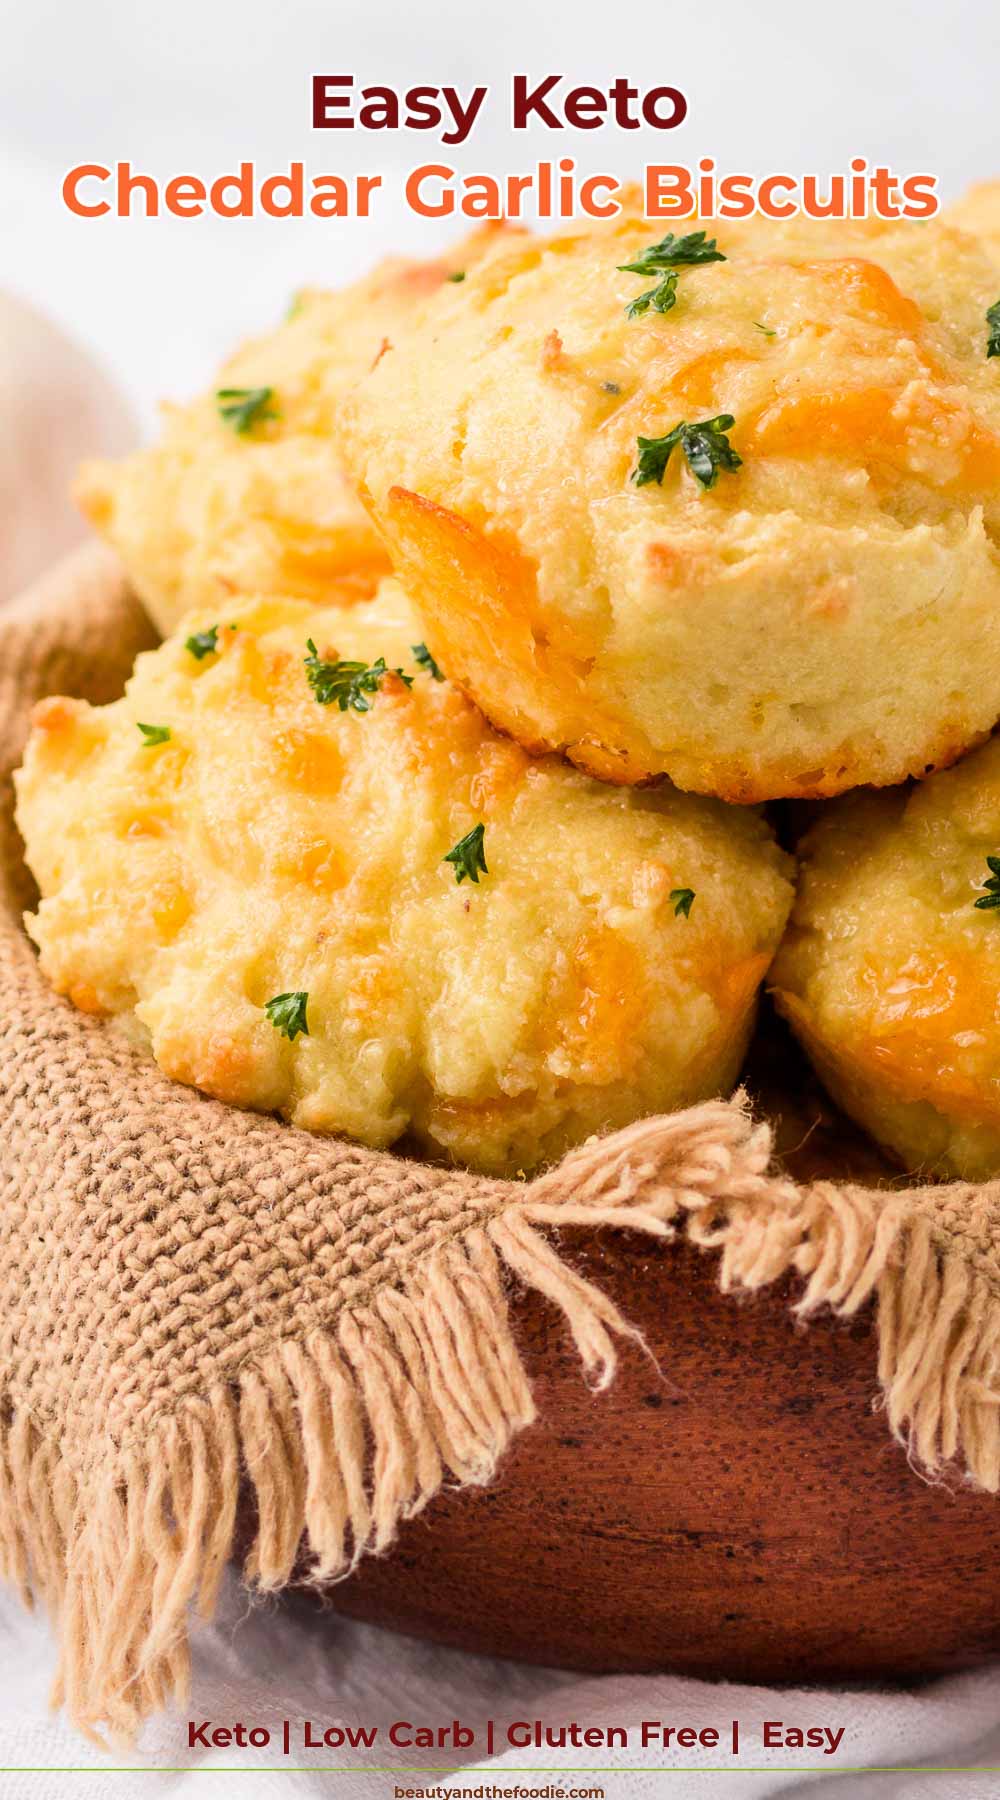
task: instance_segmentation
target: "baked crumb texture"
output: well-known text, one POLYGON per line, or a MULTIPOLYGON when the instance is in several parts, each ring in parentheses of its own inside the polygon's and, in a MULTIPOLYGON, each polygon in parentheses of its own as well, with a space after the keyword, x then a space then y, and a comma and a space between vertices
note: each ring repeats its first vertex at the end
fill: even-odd
POLYGON ((547 1161, 592 1132, 727 1091, 738 1073, 758 994, 791 905, 790 865, 760 817, 672 789, 634 790, 601 784, 553 757, 537 761, 493 729, 454 685, 417 668, 418 625, 399 586, 386 580, 373 600, 318 610, 301 601, 253 600, 221 616, 191 614, 175 637, 139 659, 123 700, 102 708, 58 698, 41 703, 18 783, 18 818, 43 901, 28 923, 48 978, 77 1006, 144 1038, 166 1074, 237 1105, 277 1111, 298 1125, 386 1146, 406 1136, 435 1155, 508 1174, 547 1161), (364 713, 318 704, 304 666, 310 637, 322 659, 385 660, 389 670, 364 713), (287 992, 308 994, 308 1031, 289 1039, 268 1020, 266 1002, 287 992), (460 883, 446 853, 481 822, 488 873, 460 883), (216 625, 218 649, 196 658, 185 639, 216 625), (694 890, 689 912, 677 911, 678 890, 694 890), (139 723, 171 734, 150 744, 139 723))
POLYGON ((447 669, 497 723, 530 748, 557 748, 607 782, 633 783, 666 773, 681 787, 743 802, 896 783, 949 763, 989 731, 1000 714, 1000 383, 986 352, 986 309, 997 300, 997 271, 985 245, 948 224, 768 222, 712 226, 725 262, 680 268, 674 308, 627 319, 626 305, 657 280, 621 271, 661 230, 628 215, 610 226, 496 246, 458 286, 449 286, 349 395, 340 421, 347 464, 447 669), (636 486, 637 440, 729 413, 731 442, 743 465, 702 489, 678 449, 659 484, 636 486))

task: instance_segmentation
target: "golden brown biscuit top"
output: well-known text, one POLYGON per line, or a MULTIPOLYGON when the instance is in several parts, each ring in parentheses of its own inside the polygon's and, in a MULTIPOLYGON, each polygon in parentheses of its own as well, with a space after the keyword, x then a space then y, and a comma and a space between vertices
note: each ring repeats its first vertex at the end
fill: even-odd
POLYGON ((995 297, 995 271, 979 244, 945 224, 754 222, 712 226, 724 262, 680 268, 674 308, 629 319, 626 306, 656 281, 619 270, 660 235, 647 221, 626 217, 610 227, 512 246, 495 254, 440 303, 397 358, 388 351, 351 401, 350 420, 370 474, 433 495, 436 483, 498 523, 509 521, 544 565, 546 542, 540 495, 574 515, 585 574, 601 543, 602 507, 612 507, 615 525, 637 461, 636 439, 727 411, 735 417, 731 440, 744 459, 740 472, 705 494, 676 457, 664 483, 642 489, 639 535, 649 542, 662 524, 720 529, 735 518, 787 510, 818 519, 920 516, 930 521, 981 502, 997 518, 1000 465, 1000 388, 986 358, 985 312, 995 297), (371 454, 380 423, 386 440, 371 454))
POLYGON ((944 224, 720 224, 712 229, 722 261, 679 266, 670 310, 627 313, 661 278, 623 270, 656 241, 659 229, 627 216, 612 225, 497 249, 357 385, 342 411, 346 461, 428 623, 438 626, 446 665, 497 721, 530 744, 556 745, 608 779, 635 780, 664 771, 681 784, 738 799, 836 791, 863 781, 892 782, 951 758, 997 718, 1000 569, 990 536, 1000 527, 1000 380, 986 352, 996 273, 981 244, 944 224), (895 645, 924 637, 925 669, 951 644, 956 647, 935 694, 918 677, 902 727, 887 670, 895 645), (714 420, 716 463, 708 469, 674 433, 714 420), (518 679, 500 678, 488 644, 502 636, 518 679), (970 668, 989 665, 982 705, 969 695, 970 668))
POLYGON ((388 258, 363 278, 339 290, 303 288, 278 327, 248 341, 224 362, 209 390, 185 405, 166 404, 160 441, 121 462, 97 461, 84 464, 75 486, 78 505, 117 551, 161 631, 170 632, 187 609, 224 604, 228 595, 274 592, 318 600, 335 598, 332 587, 369 595, 389 560, 340 465, 339 408, 348 389, 411 324, 429 298, 488 251, 505 230, 487 227, 433 261, 388 258))
POLYGON ((996 262, 1000 264, 1000 180, 974 183, 960 199, 949 207, 944 215, 945 222, 978 237, 987 251, 996 262))
POLYGON ((387 581, 374 600, 343 610, 275 600, 247 603, 230 615, 190 618, 177 636, 139 661, 124 699, 102 710, 59 698, 42 703, 19 783, 19 820, 44 900, 32 927, 48 977, 81 1008, 139 1020, 166 1072, 234 1103, 282 1110, 298 1124, 389 1144, 404 1130, 483 1167, 525 1166, 604 1124, 712 1093, 734 1074, 755 996, 791 902, 786 863, 761 819, 665 789, 645 795, 604 788, 554 759, 534 763, 415 655, 416 625, 399 587, 387 581), (267 1020, 269 999, 307 993, 309 1032, 289 1040, 267 1020), (341 709, 331 668, 348 661, 370 670, 382 657, 386 668, 341 709), (451 855, 481 826, 483 857, 451 855), (690 914, 677 911, 677 894, 692 889, 690 914))
POLYGON ((989 896, 992 876, 987 857, 1000 855, 1000 740, 993 740, 957 766, 912 789, 880 795, 862 793, 839 802, 816 825, 802 846, 803 876, 793 922, 773 976, 793 1016, 818 1016, 823 1037, 842 1046, 878 1087, 907 1100, 927 1099, 962 1116, 1000 1123, 1000 1087, 995 1074, 1000 1056, 1000 912, 976 904, 989 896))

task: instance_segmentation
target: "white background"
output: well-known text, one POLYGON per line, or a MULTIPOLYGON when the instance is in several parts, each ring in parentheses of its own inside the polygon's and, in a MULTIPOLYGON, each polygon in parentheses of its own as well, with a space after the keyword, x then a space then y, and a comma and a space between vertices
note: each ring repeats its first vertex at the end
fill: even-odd
MULTIPOLYGON (((309 74, 355 72, 361 83, 491 83, 491 97, 471 141, 442 155, 461 170, 529 169, 539 156, 575 155, 581 167, 629 172, 647 159, 692 163, 709 153, 723 170, 842 171, 857 154, 907 172, 935 172, 948 199, 972 180, 1000 172, 997 114, 998 27, 994 0, 898 6, 883 0, 799 0, 621 0, 613 7, 554 0, 434 0, 422 9, 400 0, 263 1, 3 0, 0 48, 0 284, 38 303, 105 360, 151 428, 157 399, 192 392, 238 335, 270 325, 303 282, 338 284, 390 248, 426 252, 462 229, 409 218, 399 197, 401 171, 437 156, 436 138, 310 131, 309 74), (366 222, 76 220, 61 205, 61 178, 72 164, 124 160, 164 180, 181 171, 213 177, 252 157, 261 173, 280 172, 295 157, 315 172, 377 169, 387 177, 375 218, 366 222), (682 88, 691 106, 687 124, 671 134, 509 132, 505 93, 512 71, 605 85, 615 77, 682 88)), ((844 1718, 853 1761, 1000 1761, 1000 1693, 993 1673, 910 1695, 790 1698, 666 1681, 588 1686, 575 1678, 486 1665, 329 1622, 319 1631, 295 1609, 251 1615, 233 1587, 219 1629, 200 1640, 195 1689, 202 1709, 223 1718, 250 1704, 266 1716, 397 1717, 399 1704, 435 1717, 491 1708, 564 1717, 762 1718, 844 1718)), ((0 1603, 0 1764, 100 1760, 44 1710, 52 1652, 43 1627, 0 1603)), ((787 1776, 671 1778, 662 1772, 610 1781, 609 1794, 790 1792, 800 1784, 787 1776)), ((844 1778, 829 1787, 839 1796, 996 1795, 1000 1778, 957 1776, 919 1783, 911 1777, 844 1778)), ((236 1777, 239 1791, 287 1793, 293 1785, 360 1797, 392 1792, 388 1778, 236 1777)), ((67 1778, 0 1772, 2 1800, 63 1794, 67 1778)), ((155 1727, 144 1748, 153 1762, 177 1761, 183 1736, 177 1720, 155 1727)), ((89 1794, 148 1793, 150 1777, 88 1775, 89 1794)), ((157 1792, 187 1790, 194 1777, 162 1775, 157 1792)), ((234 1786, 201 1773, 193 1792, 234 1786)))
POLYGON ((574 155, 581 166, 628 172, 648 159, 693 163, 707 153, 723 168, 756 172, 846 169, 855 154, 907 171, 935 172, 948 198, 974 178, 1000 172, 997 120, 998 15, 988 0, 952 0, 948 6, 852 0, 619 0, 613 7, 590 0, 338 0, 87 0, 3 0, 0 45, 0 281, 39 301, 99 351, 151 418, 157 398, 182 396, 210 376, 215 361, 236 337, 280 318, 291 290, 304 282, 337 283, 389 248, 429 249, 461 229, 413 219, 399 197, 400 173, 440 152, 435 134, 311 131, 309 74, 354 72, 361 83, 491 85, 491 95, 470 141, 442 158, 462 170, 530 169, 540 156, 574 155), (212 177, 250 157, 262 172, 279 172, 294 157, 318 173, 373 169, 386 176, 376 215, 371 221, 77 220, 61 204, 61 176, 75 163, 124 161, 163 179, 182 171, 212 177), (674 132, 510 132, 506 88, 514 70, 539 78, 550 71, 602 87, 619 74, 640 85, 674 84, 689 97, 689 118, 674 132))

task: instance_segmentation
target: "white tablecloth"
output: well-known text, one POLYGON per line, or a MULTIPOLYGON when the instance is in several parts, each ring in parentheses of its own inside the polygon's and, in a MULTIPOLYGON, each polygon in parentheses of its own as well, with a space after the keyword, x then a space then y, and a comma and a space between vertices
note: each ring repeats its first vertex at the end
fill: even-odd
MULTIPOLYGON (((417 18, 396 0, 288 0, 280 9, 267 0, 176 0, 172 7, 140 9, 112 0, 77 9, 41 3, 11 15, 0 76, 0 280, 38 301, 107 361, 149 423, 155 397, 195 389, 233 338, 278 316, 300 281, 344 279, 389 247, 425 251, 457 234, 456 225, 430 228, 405 213, 398 200, 399 169, 440 147, 347 133, 332 144, 308 132, 308 71, 353 68, 370 80, 492 82, 496 88, 487 122, 456 162, 468 168, 526 167, 555 148, 543 135, 517 142, 507 128, 500 90, 511 68, 570 69, 575 79, 607 81, 615 72, 679 82, 691 95, 691 118, 668 148, 682 162, 709 151, 729 168, 840 168, 861 151, 901 169, 936 169, 946 195, 996 167, 995 95, 986 64, 996 18, 986 0, 956 0, 942 32, 939 7, 913 0, 903 25, 898 8, 843 0, 832 30, 827 9, 773 0, 765 11, 729 0, 687 10, 642 0, 615 14, 562 1, 513 0, 470 21, 462 0, 437 0, 417 18), (270 222, 78 221, 60 204, 61 173, 79 160, 126 157, 155 173, 230 168, 248 155, 270 169, 297 155, 316 168, 394 167, 380 217, 369 224, 270 222)), ((652 1716, 701 1724, 741 1717, 748 1763, 764 1761, 752 1738, 764 1717, 845 1725, 844 1748, 831 1764, 1000 1763, 1000 1692, 994 1675, 958 1678, 914 1694, 781 1694, 663 1679, 586 1679, 465 1658, 285 1606, 251 1610, 233 1583, 219 1625, 199 1637, 193 1685, 199 1716, 275 1720, 530 1717, 626 1722, 652 1716)), ((358 1800, 392 1794, 391 1775, 211 1774, 204 1771, 233 1764, 233 1752, 203 1754, 198 1774, 119 1775, 45 1706, 53 1652, 45 1626, 0 1596, 0 1798, 186 1793, 288 1794, 322 1789, 358 1800), (71 1763, 95 1770, 82 1781, 53 1769, 71 1763), (5 1772, 4 1765, 47 1765, 50 1774, 5 1772)), ((1000 1775, 794 1776, 773 1752, 770 1770, 756 1774, 666 1776, 659 1770, 605 1777, 608 1795, 835 1792, 839 1799, 1000 1794, 1000 1775)), ((155 1723, 143 1741, 147 1765, 188 1761, 183 1720, 155 1723)), ((633 167, 638 147, 584 138, 559 144, 588 166, 633 167)), ((512 1751, 493 1771, 529 1760, 512 1751)))
MULTIPOLYGON (((101 1756, 46 1706, 54 1649, 44 1620, 27 1616, 6 1595, 0 1603, 0 1792, 1 1800, 63 1800, 69 1790, 97 1800, 182 1794, 200 1800, 216 1791, 252 1800, 324 1792, 349 1800, 390 1800, 395 1787, 470 1788, 519 1783, 526 1788, 603 1785, 609 1800, 659 1795, 747 1797, 836 1794, 838 1800, 952 1800, 993 1800, 1000 1791, 1000 1774, 833 1774, 839 1768, 897 1765, 1000 1765, 1000 1686, 994 1671, 952 1678, 915 1691, 878 1694, 772 1690, 663 1677, 585 1677, 461 1655, 337 1619, 306 1601, 252 1603, 233 1579, 226 1591, 217 1624, 197 1633, 190 1709, 152 1722, 135 1757, 101 1756), (292 1743, 302 1742, 302 1722, 388 1724, 400 1719, 437 1725, 457 1717, 483 1735, 487 1718, 632 1725, 649 1718, 698 1726, 742 1721, 742 1757, 727 1775, 678 1771, 695 1760, 689 1752, 644 1759, 637 1751, 509 1751, 494 1758, 487 1774, 434 1775, 448 1758, 437 1751, 304 1752, 288 1762, 314 1766, 301 1773, 272 1749, 188 1750, 187 1717, 230 1725, 236 1720, 280 1732, 282 1720, 292 1721, 292 1743), (844 1739, 836 1756, 760 1750, 763 1720, 844 1726, 844 1739), (571 1766, 596 1764, 623 1771, 571 1777, 571 1766), (830 1774, 796 1774, 805 1761, 828 1762, 830 1774), (560 1776, 513 1773, 539 1765, 560 1767, 560 1776), (357 1769, 366 1759, 372 1772, 328 1774, 333 1767, 357 1769), (81 1788, 68 1766, 90 1770, 81 1788), (141 1768, 171 1769, 151 1779, 141 1768)), ((718 1754, 703 1752, 702 1764, 718 1764, 718 1754)))

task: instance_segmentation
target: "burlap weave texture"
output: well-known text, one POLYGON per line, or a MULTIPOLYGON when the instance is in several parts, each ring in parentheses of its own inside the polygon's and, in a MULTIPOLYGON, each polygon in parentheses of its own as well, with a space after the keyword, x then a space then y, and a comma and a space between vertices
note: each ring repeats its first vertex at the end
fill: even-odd
POLYGON ((152 631, 110 557, 88 550, 0 619, 0 1554, 6 1574, 45 1600, 59 1620, 62 1694, 84 1728, 127 1735, 149 1710, 185 1688, 187 1614, 195 1601, 208 1611, 232 1540, 240 1483, 253 1486, 259 1524, 249 1572, 266 1587, 286 1582, 304 1540, 318 1576, 331 1577, 390 1541, 400 1519, 424 1505, 445 1479, 488 1482, 511 1436, 534 1416, 505 1301, 511 1278, 538 1288, 562 1309, 592 1382, 610 1380, 622 1318, 553 1250, 545 1231, 559 1222, 625 1226, 662 1235, 681 1231, 720 1253, 723 1285, 761 1286, 792 1267, 804 1277, 803 1305, 853 1310, 875 1296, 880 1310, 880 1371, 889 1423, 927 1467, 959 1456, 980 1486, 1000 1486, 1000 1189, 957 1185, 886 1192, 821 1182, 804 1188, 771 1171, 771 1134, 740 1101, 717 1102, 586 1145, 530 1185, 502 1182, 413 1162, 224 1107, 162 1077, 150 1059, 49 992, 20 919, 32 895, 13 821, 11 783, 34 700, 54 692, 113 699, 152 631))

